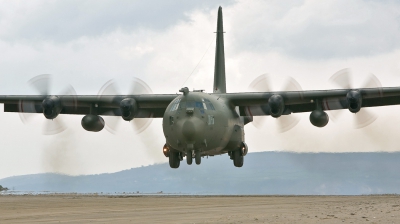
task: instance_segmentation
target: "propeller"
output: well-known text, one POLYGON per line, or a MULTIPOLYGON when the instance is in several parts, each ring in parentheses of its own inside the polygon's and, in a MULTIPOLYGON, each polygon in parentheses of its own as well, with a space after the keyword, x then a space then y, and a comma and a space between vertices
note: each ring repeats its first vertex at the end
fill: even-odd
MULTIPOLYGON (((354 89, 352 82, 353 78, 351 77, 353 76, 349 67, 344 69, 340 70, 331 76, 329 80, 332 84, 344 89, 354 89)), ((369 109, 371 108, 362 108, 359 112, 354 114, 353 127, 359 129, 368 126, 376 120, 378 116, 369 109)), ((370 74, 367 79, 362 86, 362 88, 380 88, 382 87, 381 83, 375 75, 370 74)), ((330 110, 332 111, 327 111, 334 122, 338 121, 338 119, 344 112, 344 110, 330 110)))
MULTIPOLYGON (((115 108, 106 112, 104 117, 106 126, 106 130, 114 134, 115 134, 122 120, 121 116, 121 112, 119 108, 115 108)), ((152 121, 153 114, 143 111, 139 111, 138 115, 142 118, 135 118, 129 122, 133 125, 133 129, 136 134, 140 133, 146 129, 150 125, 152 121)), ((104 84, 100 90, 98 94, 99 98, 109 95, 117 96, 113 98, 107 98, 110 99, 110 103, 114 101, 119 103, 123 99, 118 91, 119 89, 116 84, 114 80, 110 80, 104 84)), ((152 94, 151 88, 143 81, 137 78, 134 78, 131 83, 130 89, 128 95, 152 94)))
MULTIPOLYGON (((35 117, 44 116, 41 114, 43 110, 42 106, 42 102, 38 102, 26 100, 21 100, 19 103, 19 111, 19 115, 23 123, 26 124, 30 123, 35 117)), ((38 93, 44 98, 49 95, 50 91, 50 84, 52 79, 51 75, 45 74, 36 76, 28 81, 28 84, 38 93)), ((44 119, 44 124, 42 130, 42 134, 47 135, 54 135, 63 132, 67 127, 60 116, 58 116, 54 119, 44 119)), ((60 95, 71 95, 76 96, 76 92, 72 86, 68 85, 64 90, 62 90, 60 95)), ((74 100, 73 104, 76 108, 76 100, 74 100)))
MULTIPOLYGON (((288 131, 297 125, 300 119, 297 115, 292 114, 290 115, 283 115, 276 119, 278 125, 277 132, 282 133, 288 131)), ((271 92, 270 81, 270 75, 264 74, 259 76, 249 85, 249 89, 255 92, 271 92)), ((294 79, 292 77, 288 77, 284 86, 281 90, 284 91, 302 91, 300 84, 294 79)), ((266 126, 269 118, 265 116, 253 116, 254 121, 252 122, 255 127, 260 129, 266 126)), ((263 111, 261 108, 257 111, 263 111)), ((261 113, 264 114, 264 112, 261 113)))

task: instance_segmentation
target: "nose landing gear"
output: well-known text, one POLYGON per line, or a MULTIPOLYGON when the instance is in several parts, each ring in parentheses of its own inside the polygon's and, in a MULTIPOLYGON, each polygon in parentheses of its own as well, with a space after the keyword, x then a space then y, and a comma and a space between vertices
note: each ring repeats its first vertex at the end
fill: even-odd
POLYGON ((187 164, 190 165, 192 164, 193 158, 193 151, 191 150, 189 150, 186 155, 187 164))
POLYGON ((195 158, 195 163, 198 165, 202 164, 201 163, 201 153, 198 151, 195 152, 191 150, 189 150, 186 155, 187 164, 190 165, 192 164, 193 158, 193 153, 195 158))
POLYGON ((195 156, 195 163, 198 165, 202 164, 201 163, 201 153, 198 151, 196 151, 195 156))

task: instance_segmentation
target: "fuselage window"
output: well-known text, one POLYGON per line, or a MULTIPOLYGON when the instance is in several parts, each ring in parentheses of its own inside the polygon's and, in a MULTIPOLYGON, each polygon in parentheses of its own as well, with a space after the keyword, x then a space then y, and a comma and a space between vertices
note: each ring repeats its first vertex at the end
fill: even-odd
POLYGON ((208 115, 208 125, 214 125, 214 116, 212 115, 208 115))

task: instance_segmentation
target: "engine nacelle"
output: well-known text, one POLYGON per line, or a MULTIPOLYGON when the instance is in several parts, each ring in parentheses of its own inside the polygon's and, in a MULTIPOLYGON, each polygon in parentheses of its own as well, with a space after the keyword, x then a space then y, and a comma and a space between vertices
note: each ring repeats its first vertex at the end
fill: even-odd
POLYGON ((322 127, 326 126, 329 121, 329 117, 327 113, 321 110, 314 110, 310 115, 310 121, 314 126, 318 127, 322 127))
POLYGON ((105 123, 102 117, 96 115, 92 115, 90 114, 83 117, 81 123, 82 126, 85 130, 93 132, 98 132, 102 130, 104 128, 105 124, 105 123))
POLYGON ((348 108, 350 112, 355 113, 359 112, 361 108, 362 102, 362 96, 360 92, 361 91, 356 90, 352 90, 347 93, 346 97, 348 104, 348 108))
POLYGON ((61 111, 62 109, 60 98, 56 96, 50 96, 46 98, 42 101, 43 115, 48 119, 53 119, 57 117, 61 111))
POLYGON ((129 121, 133 119, 137 113, 138 109, 136 101, 132 98, 125 98, 127 99, 123 99, 120 103, 120 107, 122 114, 122 118, 127 121, 129 121))
POLYGON ((273 95, 269 98, 268 102, 268 106, 269 104, 270 112, 269 110, 271 116, 275 118, 277 118, 281 116, 284 110, 285 106, 283 98, 281 95, 273 95))

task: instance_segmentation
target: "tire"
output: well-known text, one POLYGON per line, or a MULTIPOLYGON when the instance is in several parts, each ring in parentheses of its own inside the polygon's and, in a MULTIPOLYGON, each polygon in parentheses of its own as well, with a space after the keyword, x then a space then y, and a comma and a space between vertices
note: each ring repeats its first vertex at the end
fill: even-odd
POLYGON ((193 154, 191 150, 190 149, 187 153, 186 158, 188 166, 189 165, 191 165, 193 161, 193 154))
POLYGON ((198 165, 202 164, 201 163, 201 154, 198 150, 195 154, 195 163, 198 165))
POLYGON ((169 160, 169 164, 171 168, 175 168, 173 169, 179 168, 180 163, 179 154, 180 153, 174 152, 170 152, 169 160))
POLYGON ((240 151, 234 151, 233 154, 233 162, 235 167, 242 167, 244 162, 244 156, 241 155, 240 151))

